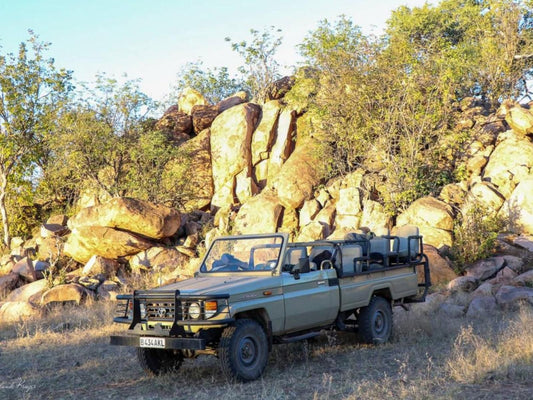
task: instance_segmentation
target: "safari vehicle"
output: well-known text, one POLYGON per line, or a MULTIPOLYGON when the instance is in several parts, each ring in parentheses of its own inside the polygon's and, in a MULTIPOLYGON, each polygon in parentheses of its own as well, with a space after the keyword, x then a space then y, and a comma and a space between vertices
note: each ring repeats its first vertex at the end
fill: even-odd
POLYGON ((408 226, 400 229, 397 236, 368 237, 360 234, 349 234, 345 240, 329 240, 301 243, 289 243, 287 235, 283 233, 221 237, 212 243, 194 278, 150 290, 137 290, 131 295, 119 295, 115 321, 129 325, 127 335, 111 336, 111 345, 135 346, 140 364, 148 373, 159 374, 179 368, 184 359, 206 354, 218 356, 223 373, 232 380, 247 381, 259 378, 265 368, 272 345, 309 339, 328 329, 358 332, 364 343, 384 343, 390 338, 392 327, 392 306, 424 301, 430 282, 428 260, 423 253, 423 243, 416 227, 408 226))

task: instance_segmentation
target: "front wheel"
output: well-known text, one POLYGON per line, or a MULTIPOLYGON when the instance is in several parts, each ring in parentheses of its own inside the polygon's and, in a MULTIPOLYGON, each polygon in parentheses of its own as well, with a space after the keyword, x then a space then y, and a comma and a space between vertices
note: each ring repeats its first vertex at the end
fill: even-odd
POLYGON ((137 357, 142 368, 150 375, 160 375, 166 373, 174 372, 178 370, 182 364, 183 360, 183 354, 178 350, 170 350, 147 348, 137 348, 137 357))
POLYGON ((380 296, 374 296, 367 307, 361 308, 358 318, 359 333, 362 339, 366 343, 381 344, 387 342, 391 336, 393 320, 392 319, 392 312, 390 302, 380 296))
POLYGON ((220 342, 218 355, 223 373, 230 379, 234 379, 244 382, 254 380, 260 377, 268 361, 268 343, 267 336, 261 325, 256 321, 249 319, 237 320, 235 324, 224 329, 220 342))

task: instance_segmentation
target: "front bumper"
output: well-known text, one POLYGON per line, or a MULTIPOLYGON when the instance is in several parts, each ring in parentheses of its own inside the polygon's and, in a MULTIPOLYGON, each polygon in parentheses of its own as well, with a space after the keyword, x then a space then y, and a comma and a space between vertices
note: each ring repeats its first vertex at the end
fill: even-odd
MULTIPOLYGON (((164 349, 179 349, 186 350, 184 349, 197 350, 206 350, 206 340, 202 338, 175 338, 165 337, 165 342, 164 349)), ((140 342, 140 336, 110 336, 110 344, 113 345, 126 346, 137 347, 141 347, 140 342)))

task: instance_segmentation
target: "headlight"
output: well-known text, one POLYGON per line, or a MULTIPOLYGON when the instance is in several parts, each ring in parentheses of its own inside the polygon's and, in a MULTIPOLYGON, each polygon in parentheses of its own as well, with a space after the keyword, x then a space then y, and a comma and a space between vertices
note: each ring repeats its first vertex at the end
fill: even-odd
POLYGON ((189 317, 192 319, 199 319, 201 314, 201 308, 199 304, 195 302, 189 305, 189 317))

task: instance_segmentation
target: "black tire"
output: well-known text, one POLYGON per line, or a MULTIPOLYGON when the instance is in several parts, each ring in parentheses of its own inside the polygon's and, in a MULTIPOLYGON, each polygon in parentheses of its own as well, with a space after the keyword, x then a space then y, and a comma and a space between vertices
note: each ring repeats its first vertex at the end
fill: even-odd
POLYGON ((137 348, 137 354, 138 360, 142 368, 150 375, 158 375, 175 372, 179 369, 183 361, 183 355, 180 351, 146 348, 137 348))
POLYGON ((361 308, 358 318, 358 326, 359 334, 363 342, 373 344, 381 344, 387 342, 391 335, 393 322, 390 302, 383 298, 378 296, 374 296, 367 307, 361 308))
POLYGON ((260 377, 268 361, 268 343, 267 336, 261 325, 256 321, 249 319, 237 320, 235 324, 224 329, 220 341, 218 354, 222 370, 225 376, 230 380, 234 379, 243 382, 254 380, 260 377))

